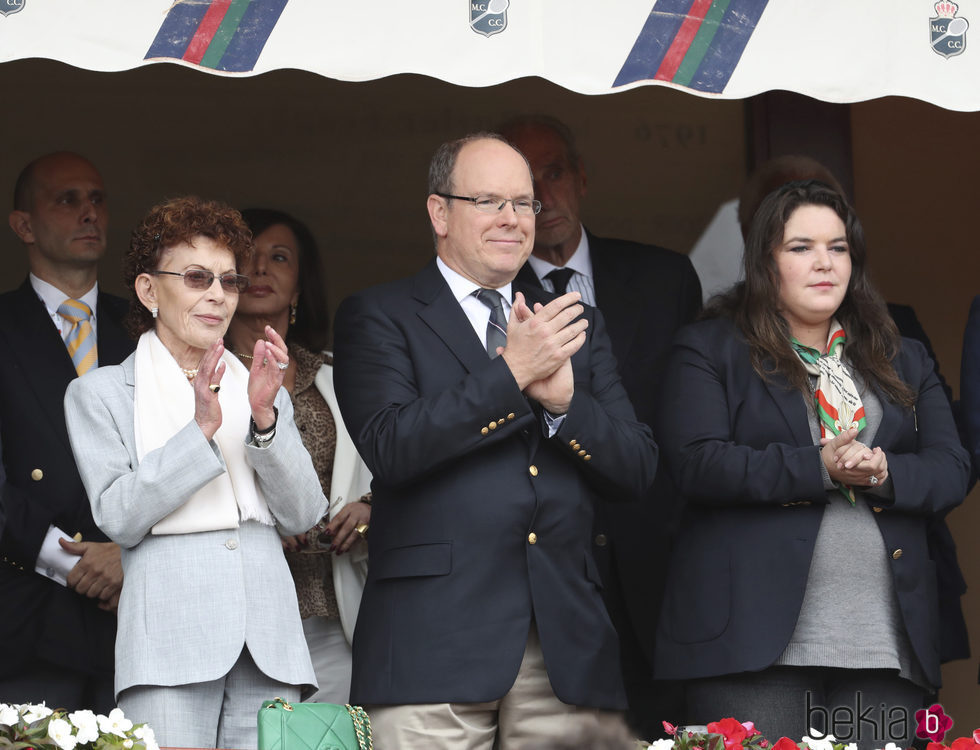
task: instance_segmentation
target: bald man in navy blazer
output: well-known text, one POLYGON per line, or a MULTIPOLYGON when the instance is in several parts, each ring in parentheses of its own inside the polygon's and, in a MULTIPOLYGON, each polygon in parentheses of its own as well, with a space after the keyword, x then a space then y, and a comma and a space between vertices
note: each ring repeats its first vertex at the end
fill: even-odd
POLYGON ((618 711, 625 707, 616 634, 603 605, 590 539, 594 503, 599 495, 636 499, 650 486, 656 469, 656 449, 648 428, 638 423, 618 376, 602 316, 572 293, 559 297, 512 281, 532 249, 535 207, 531 174, 521 154, 500 138, 483 134, 444 144, 432 159, 428 205, 438 256, 415 276, 354 294, 338 310, 335 341, 337 394, 346 424, 374 478, 369 574, 354 635, 352 701, 368 705, 378 746, 405 748, 511 748, 622 720, 618 711))
POLYGON ((106 250, 108 214, 104 184, 96 168, 87 160, 73 153, 55 153, 39 158, 23 169, 17 184, 10 226, 26 248, 31 274, 18 288, 0 295, 0 432, 6 481, 2 489, 7 518, 0 540, 0 702, 46 702, 49 707, 88 708, 106 712, 115 706, 112 689, 116 601, 122 577, 118 548, 97 527, 69 445, 63 405, 65 390, 77 374, 59 327, 69 329, 56 310, 66 298, 82 299, 93 309, 98 364, 118 364, 134 348, 121 323, 128 302, 97 290, 97 263, 106 250))

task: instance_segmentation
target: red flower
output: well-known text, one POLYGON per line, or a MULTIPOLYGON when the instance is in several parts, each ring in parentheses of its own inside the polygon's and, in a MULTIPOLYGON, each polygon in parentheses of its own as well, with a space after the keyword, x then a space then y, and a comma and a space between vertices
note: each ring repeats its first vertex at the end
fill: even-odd
POLYGON ((943 707, 939 704, 934 704, 927 709, 920 709, 915 712, 915 718, 918 723, 916 731, 916 736, 922 739, 929 739, 936 743, 941 743, 946 734, 953 725, 953 720, 945 714, 943 707))
POLYGON ((772 748, 772 750, 799 750, 797 743, 790 739, 784 736, 778 740, 772 748))
MULTIPOLYGON (((725 718, 716 722, 712 722, 707 725, 707 732, 714 734, 719 734, 723 735, 724 739, 725 750, 734 750, 741 748, 743 740, 750 736, 750 733, 744 725, 733 718, 725 718)), ((755 734, 754 727, 751 734, 755 734)))
POLYGON ((664 720, 662 723, 666 733, 671 736, 675 736, 677 729, 676 725, 674 725, 664 720))
POLYGON ((951 743, 950 748, 952 750, 976 750, 978 745, 973 736, 969 737, 961 737, 956 739, 951 743))
POLYGON ((972 734, 974 742, 980 744, 980 728, 974 730, 973 734, 972 734))

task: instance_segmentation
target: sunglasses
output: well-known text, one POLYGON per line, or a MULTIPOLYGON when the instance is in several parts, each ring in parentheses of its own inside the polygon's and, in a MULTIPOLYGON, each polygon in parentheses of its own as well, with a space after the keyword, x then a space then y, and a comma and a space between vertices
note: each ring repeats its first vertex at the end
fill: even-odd
MULTIPOLYGON (((183 273, 164 271, 151 271, 150 275, 168 275, 181 277, 187 287, 197 290, 209 289, 217 276, 212 271, 192 269, 183 273)), ((237 294, 242 293, 249 287, 249 277, 240 274, 228 273, 217 277, 223 290, 227 292, 237 294)))

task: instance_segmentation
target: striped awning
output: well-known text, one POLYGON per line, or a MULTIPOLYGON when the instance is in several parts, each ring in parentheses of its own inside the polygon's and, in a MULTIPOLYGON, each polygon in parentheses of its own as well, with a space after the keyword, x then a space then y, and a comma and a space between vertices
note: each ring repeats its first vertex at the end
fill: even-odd
POLYGON ((830 102, 851 102, 889 95, 912 96, 953 110, 980 110, 980 34, 980 4, 947 0, 567 0, 381 0, 343 3, 329 0, 0 0, 0 61, 44 56, 92 70, 112 71, 169 61, 223 75, 250 75, 292 67, 347 81, 369 80, 400 73, 424 74, 463 86, 484 86, 533 75, 585 94, 611 93, 640 85, 664 85, 711 97, 742 98, 773 89, 794 91, 830 102))

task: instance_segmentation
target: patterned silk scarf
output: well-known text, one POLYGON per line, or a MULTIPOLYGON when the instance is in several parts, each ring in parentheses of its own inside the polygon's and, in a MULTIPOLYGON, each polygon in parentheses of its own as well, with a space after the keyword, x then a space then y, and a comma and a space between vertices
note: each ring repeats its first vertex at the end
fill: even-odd
MULTIPOLYGON (((818 378, 817 386, 813 394, 816 413, 820 424, 821 437, 834 436, 854 427, 860 432, 866 425, 865 411, 859 393, 848 368, 840 358, 846 339, 844 330, 836 320, 832 320, 827 344, 823 353, 802 344, 794 338, 792 345, 808 373, 818 378)), ((838 489, 851 504, 855 505, 856 499, 852 488, 840 482, 834 482, 838 489)))

